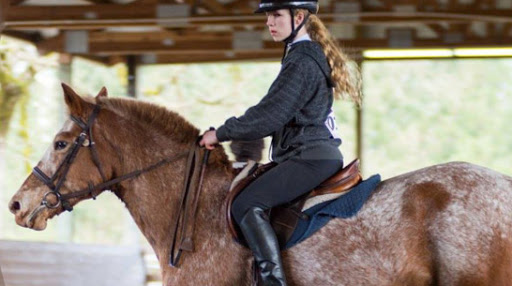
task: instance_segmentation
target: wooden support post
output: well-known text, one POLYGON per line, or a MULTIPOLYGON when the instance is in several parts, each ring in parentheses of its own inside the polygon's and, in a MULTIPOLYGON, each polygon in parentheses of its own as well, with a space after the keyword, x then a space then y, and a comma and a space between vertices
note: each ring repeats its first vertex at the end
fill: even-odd
POLYGON ((363 170, 363 164, 364 160, 363 155, 363 136, 362 132, 363 124, 363 108, 362 106, 360 107, 356 107, 356 154, 358 159, 359 157, 360 161, 360 169, 363 170))
MULTIPOLYGON (((355 106, 356 118, 355 126, 356 130, 356 155, 360 160, 360 168, 363 173, 363 165, 364 161, 363 152, 363 103, 362 101, 360 107, 355 106)), ((356 58, 356 63, 361 73, 361 93, 363 93, 362 69, 363 57, 360 53, 356 58)))
POLYGON ((5 284, 2 273, 1 266, 0 268, 0 286, 5 286, 5 284))
POLYGON ((0 35, 5 27, 5 23, 6 19, 7 11, 9 7, 9 0, 0 0, 0 35))
POLYGON ((136 96, 136 71, 137 65, 136 60, 136 56, 132 55, 131 55, 127 57, 128 77, 128 96, 131 97, 135 98, 136 96))

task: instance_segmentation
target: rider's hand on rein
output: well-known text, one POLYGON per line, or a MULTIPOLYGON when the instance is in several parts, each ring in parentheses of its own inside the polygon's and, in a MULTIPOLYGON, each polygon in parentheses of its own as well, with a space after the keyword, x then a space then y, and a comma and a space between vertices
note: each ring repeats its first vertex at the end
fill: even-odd
POLYGON ((215 129, 213 127, 209 127, 211 128, 202 135, 200 137, 199 145, 206 148, 206 149, 211 150, 215 149, 219 142, 217 138, 215 129))

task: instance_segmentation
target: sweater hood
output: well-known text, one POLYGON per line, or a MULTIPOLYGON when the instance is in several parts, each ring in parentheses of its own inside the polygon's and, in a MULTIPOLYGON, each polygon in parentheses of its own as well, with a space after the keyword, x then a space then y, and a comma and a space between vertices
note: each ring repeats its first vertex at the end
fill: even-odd
MULTIPOLYGON (((314 41, 300 41, 291 45, 290 52, 289 50, 289 55, 295 54, 297 56, 302 57, 304 54, 314 59, 322 71, 326 76, 330 78, 331 69, 328 63, 325 55, 319 43, 314 41)), ((284 62, 286 62, 288 57, 286 57, 284 62)))

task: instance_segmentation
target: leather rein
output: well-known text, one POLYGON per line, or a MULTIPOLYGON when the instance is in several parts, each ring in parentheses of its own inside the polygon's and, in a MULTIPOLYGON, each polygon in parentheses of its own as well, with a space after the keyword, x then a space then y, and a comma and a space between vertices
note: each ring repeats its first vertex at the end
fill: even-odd
POLYGON ((68 199, 91 195, 93 199, 102 191, 123 181, 137 177, 142 174, 149 172, 167 164, 175 162, 188 156, 187 165, 185 169, 184 183, 179 206, 176 210, 172 226, 172 235, 169 264, 177 268, 183 250, 188 251, 193 251, 193 234, 198 200, 202 187, 203 179, 210 151, 206 149, 201 163, 200 156, 201 149, 198 144, 200 137, 189 150, 161 160, 147 167, 136 170, 107 181, 100 162, 93 137, 92 128, 100 110, 100 105, 95 105, 93 111, 86 122, 72 115, 70 117, 82 130, 75 140, 72 148, 57 168, 56 172, 50 178, 37 166, 33 168, 33 174, 50 189, 43 197, 40 206, 32 212, 29 219, 30 224, 43 208, 55 209, 61 206, 67 211, 74 210, 68 199), (90 181, 87 188, 64 194, 60 193, 60 189, 64 183, 69 170, 81 147, 89 147, 93 161, 104 182, 94 185, 90 181), (56 202, 51 204, 48 200, 50 196, 55 196, 56 202))

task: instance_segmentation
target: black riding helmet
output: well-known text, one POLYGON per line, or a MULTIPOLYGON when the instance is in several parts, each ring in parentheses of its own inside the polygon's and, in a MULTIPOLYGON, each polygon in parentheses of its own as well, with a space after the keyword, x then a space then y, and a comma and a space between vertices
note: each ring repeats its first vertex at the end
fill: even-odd
POLYGON ((273 11, 283 9, 289 9, 291 16, 292 14, 291 23, 292 31, 290 35, 282 41, 287 44, 291 43, 294 39, 299 31, 307 21, 308 17, 308 13, 305 17, 303 21, 299 26, 295 28, 294 19, 293 15, 295 9, 307 9, 310 13, 315 14, 318 12, 318 0, 310 1, 303 1, 269 0, 261 0, 259 7, 254 13, 261 13, 273 11))
POLYGON ((310 13, 315 14, 318 12, 318 1, 303 1, 269 0, 262 0, 258 8, 254 13, 261 13, 283 9, 307 9, 310 13))

